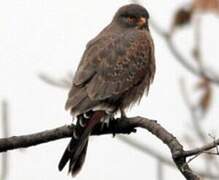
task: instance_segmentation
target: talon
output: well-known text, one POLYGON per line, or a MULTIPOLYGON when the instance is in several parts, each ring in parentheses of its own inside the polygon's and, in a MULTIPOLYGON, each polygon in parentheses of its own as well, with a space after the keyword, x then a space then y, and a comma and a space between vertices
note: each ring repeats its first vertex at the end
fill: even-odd
POLYGON ((111 123, 112 133, 113 139, 116 135, 115 128, 115 124, 116 118, 115 120, 113 116, 112 115, 109 119, 109 123, 110 121, 109 126, 111 123))
POLYGON ((85 119, 89 119, 90 117, 88 113, 84 113, 83 116, 85 119))
POLYGON ((74 139, 78 140, 79 138, 77 134, 76 135, 76 131, 73 131, 73 135, 74 139))
POLYGON ((84 120, 83 119, 79 119, 79 124, 81 127, 85 127, 86 123, 82 121, 84 120))

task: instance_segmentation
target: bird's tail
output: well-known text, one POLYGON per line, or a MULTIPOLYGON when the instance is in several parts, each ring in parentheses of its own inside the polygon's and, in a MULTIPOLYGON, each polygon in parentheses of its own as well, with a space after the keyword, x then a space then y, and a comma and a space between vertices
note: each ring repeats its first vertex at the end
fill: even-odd
POLYGON ((91 132, 93 127, 99 122, 101 118, 105 116, 105 112, 103 111, 97 111, 93 112, 93 111, 89 113, 91 114, 85 115, 79 115, 77 121, 76 128, 70 142, 67 147, 59 163, 58 167, 60 171, 64 168, 68 161, 70 161, 69 166, 69 174, 70 172, 72 176, 78 175, 77 174, 80 170, 84 162, 86 154, 88 143, 89 136, 91 132))
POLYGON ((85 140, 84 141, 83 146, 79 147, 77 143, 74 142, 76 142, 74 138, 72 138, 63 155, 59 163, 59 165, 58 167, 60 171, 64 168, 68 161, 70 161, 69 164, 69 174, 70 172, 72 176, 78 175, 77 174, 80 170, 84 162, 86 154, 88 142, 88 138, 85 140), (82 149, 79 155, 76 156, 75 154, 75 150, 79 148, 81 149, 82 149))

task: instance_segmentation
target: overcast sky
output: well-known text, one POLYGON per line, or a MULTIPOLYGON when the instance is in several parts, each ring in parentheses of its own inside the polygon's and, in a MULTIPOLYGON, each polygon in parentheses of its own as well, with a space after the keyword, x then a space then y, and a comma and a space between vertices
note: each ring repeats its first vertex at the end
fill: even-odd
MULTIPOLYGON (((68 72, 74 72, 85 48, 86 43, 110 22, 117 9, 130 1, 114 0, 109 1, 97 0, 88 1, 82 0, 78 1, 72 0, 6 0, 0 2, 0 100, 7 99, 10 104, 10 135, 18 135, 32 133, 57 127, 71 122, 71 116, 63 109, 67 96, 68 90, 59 89, 47 85, 38 78, 38 74, 42 72, 56 78, 62 78, 68 72)), ((180 93, 179 80, 183 77, 190 86, 195 79, 191 74, 178 64, 167 48, 165 42, 152 30, 152 34, 155 42, 157 71, 154 83, 151 87, 149 96, 142 99, 141 103, 129 111, 128 116, 140 115, 155 119, 182 141, 184 134, 192 134, 192 126, 190 122, 189 115, 180 93)), ((88 149, 87 158, 83 169, 76 179, 81 180, 94 179, 98 180, 137 179, 156 179, 156 172, 157 162, 149 156, 135 150, 112 136, 104 136, 100 137, 92 137, 88 149)), ((23 150, 10 151, 10 166, 8 180, 51 180, 68 180, 72 178, 67 175, 67 171, 59 172, 57 166, 60 158, 69 140, 65 139, 23 150)), ((154 20, 167 31, 170 24, 170 19, 175 9, 186 0, 170 1, 149 0, 142 2, 149 11, 154 20)), ((208 31, 203 33, 205 43, 202 48, 206 49, 204 54, 210 65, 214 64, 215 71, 219 67, 216 59, 219 45, 214 35, 219 30, 218 21, 212 14, 204 18, 204 25, 208 31)), ((168 148, 149 133, 141 130, 136 134, 130 137, 150 146, 171 159, 168 148)), ((211 110, 204 125, 205 133, 212 133, 217 136, 219 134, 217 130, 218 121, 216 122, 219 98, 214 98, 211 110)), ((193 32, 191 28, 186 28, 176 35, 177 44, 189 56, 188 50, 192 45, 192 38, 193 32)), ((165 179, 184 179, 180 173, 165 166, 165 179)), ((197 167, 200 163, 193 163, 197 167)), ((216 91, 214 95, 219 95, 216 91)))

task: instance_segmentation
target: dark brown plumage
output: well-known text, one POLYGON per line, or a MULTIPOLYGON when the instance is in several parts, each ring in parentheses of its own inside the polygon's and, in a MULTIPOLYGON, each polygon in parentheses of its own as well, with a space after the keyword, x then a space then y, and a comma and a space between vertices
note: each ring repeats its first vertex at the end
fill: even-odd
POLYGON ((119 110, 123 113, 126 108, 140 100, 145 91, 148 92, 150 84, 153 79, 155 71, 155 63, 153 42, 149 32, 148 23, 149 14, 146 9, 139 5, 131 4, 120 8, 109 25, 92 40, 88 44, 77 70, 73 80, 73 84, 68 97, 66 108, 71 110, 72 115, 77 116, 77 129, 59 164, 59 168, 61 171, 69 159, 70 161, 69 171, 74 175, 79 171, 84 161, 89 134, 94 126, 102 119, 114 114, 119 110))

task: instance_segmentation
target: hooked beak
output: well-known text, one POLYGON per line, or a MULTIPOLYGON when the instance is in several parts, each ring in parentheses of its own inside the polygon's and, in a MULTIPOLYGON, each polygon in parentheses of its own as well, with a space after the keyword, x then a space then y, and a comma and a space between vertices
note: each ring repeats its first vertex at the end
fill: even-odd
POLYGON ((143 27, 146 25, 146 18, 145 17, 141 17, 139 18, 137 23, 138 27, 142 28, 143 27))

